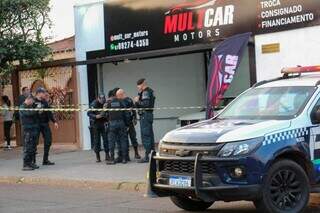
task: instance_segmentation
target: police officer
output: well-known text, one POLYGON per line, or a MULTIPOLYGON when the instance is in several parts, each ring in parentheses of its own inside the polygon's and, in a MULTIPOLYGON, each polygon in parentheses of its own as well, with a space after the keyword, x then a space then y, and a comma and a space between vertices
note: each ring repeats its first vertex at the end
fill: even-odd
POLYGON ((30 94, 25 100, 21 106, 22 111, 20 111, 20 116, 21 122, 23 129, 23 136, 24 146, 23 153, 24 151, 23 160, 23 171, 29 171, 40 168, 34 163, 34 160, 38 138, 39 132, 39 116, 38 111, 35 111, 36 107, 34 103, 34 99, 30 94))
MULTIPOLYGON (((106 112, 106 113, 108 120, 108 135, 110 155, 110 160, 106 162, 108 163, 106 164, 111 165, 118 163, 117 162, 127 163, 127 159, 124 157, 123 153, 128 153, 128 142, 127 131, 129 119, 129 115, 126 111, 116 110, 119 109, 124 109, 125 107, 122 102, 121 100, 116 97, 113 97, 106 103, 105 108, 111 110, 106 112), (115 146, 117 145, 119 153, 121 153, 121 154, 116 161, 115 157, 115 146), (114 110, 116 111, 111 111, 114 110)), ((114 92, 116 91, 115 89, 114 92)))
MULTIPOLYGON (((52 144, 52 134, 49 123, 51 121, 54 125, 55 128, 58 129, 58 124, 56 120, 53 115, 52 111, 39 111, 39 134, 38 138, 40 137, 40 133, 42 134, 44 141, 44 152, 42 165, 55 165, 55 163, 50 161, 49 160, 49 154, 50 148, 52 144)), ((36 91, 35 104, 38 109, 50 109, 49 102, 49 94, 45 88, 39 87, 36 91)))
POLYGON ((154 91, 150 88, 148 87, 145 79, 144 78, 137 81, 138 95, 139 96, 134 98, 135 104, 137 108, 144 108, 138 111, 140 118, 140 123, 141 135, 142 143, 145 149, 145 157, 139 161, 137 162, 141 163, 145 163, 149 162, 149 155, 152 150, 154 150, 154 142, 153 121, 153 109, 155 104, 155 100, 154 91))
MULTIPOLYGON (((17 106, 21 106, 24 102, 26 98, 30 95, 30 89, 27 87, 23 87, 22 90, 22 94, 18 96, 18 100, 17 104, 16 102, 17 106)), ((20 133, 21 141, 22 139, 22 144, 24 147, 23 140, 23 128, 20 120, 19 111, 15 111, 14 114, 13 119, 14 117, 14 119, 17 123, 17 125, 20 125, 20 129, 21 129, 20 133)))
MULTIPOLYGON (((130 138, 131 143, 134 149, 135 156, 135 159, 141 159, 141 158, 138 151, 138 143, 136 135, 135 125, 137 124, 137 114, 135 110, 130 110, 132 111, 128 111, 129 115, 129 122, 128 135, 130 138)), ((126 108, 130 109, 135 107, 134 104, 133 100, 129 97, 128 97, 123 89, 119 89, 116 94, 118 99, 122 100, 123 103, 126 108)), ((129 152, 127 155, 127 160, 130 161, 129 152)))
MULTIPOLYGON (((110 157, 109 152, 109 148, 107 135, 105 127, 107 120, 103 112, 97 111, 90 111, 86 114, 90 117, 90 122, 93 126, 94 142, 94 150, 96 154, 96 161, 97 163, 101 162, 100 154, 101 148, 101 138, 102 136, 105 155, 105 161, 109 160, 110 157)), ((101 93, 96 100, 95 100, 90 104, 90 108, 99 109, 103 109, 103 107, 105 103, 106 102, 105 95, 101 93)))

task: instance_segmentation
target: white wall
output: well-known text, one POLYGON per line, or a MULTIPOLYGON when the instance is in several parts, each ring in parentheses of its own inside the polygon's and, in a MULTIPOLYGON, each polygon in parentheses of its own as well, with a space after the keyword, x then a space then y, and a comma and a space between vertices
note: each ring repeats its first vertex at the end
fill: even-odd
MULTIPOLYGON (((129 63, 119 63, 117 66, 111 63, 107 64, 104 64, 103 71, 104 87, 106 95, 109 90, 118 87, 124 88, 129 96, 133 97, 137 96, 136 81, 141 78, 146 78, 151 88, 155 91, 156 101, 156 107, 173 107, 182 106, 186 107, 193 106, 205 106, 205 90, 206 92, 204 54, 200 53, 198 54, 192 54, 137 61, 132 61, 129 63)), ((179 116, 193 112, 197 112, 201 109, 195 110, 160 110, 155 112, 155 119, 154 128, 156 141, 158 141, 169 131, 176 128, 176 120, 179 116)), ((139 124, 137 127, 137 131, 139 134, 139 124)))
POLYGON ((315 27, 311 27, 288 31, 261 35, 255 36, 256 52, 257 80, 258 81, 264 80, 272 78, 279 77, 281 69, 285 67, 294 67, 298 65, 304 66, 313 65, 320 65, 320 25, 315 27), (280 43, 280 53, 263 54, 261 49, 263 44, 269 44, 272 43, 280 43))
MULTIPOLYGON (((103 0, 96 3, 80 5, 76 5, 74 8, 75 20, 75 32, 76 60, 79 61, 86 60, 86 52, 105 48, 104 37, 104 21, 103 0)), ((87 72, 87 66, 77 66, 78 93, 79 95, 78 99, 80 104, 88 104, 88 95, 87 72)), ((81 112, 83 113, 79 113, 80 131, 80 139, 81 145, 84 150, 87 150, 91 148, 90 135, 88 127, 89 125, 89 119, 85 112, 81 112)))

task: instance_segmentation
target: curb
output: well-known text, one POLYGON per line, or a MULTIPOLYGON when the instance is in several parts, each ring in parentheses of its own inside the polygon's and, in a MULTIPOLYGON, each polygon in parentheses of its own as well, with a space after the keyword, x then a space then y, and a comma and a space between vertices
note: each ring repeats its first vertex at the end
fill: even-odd
MULTIPOLYGON (((147 189, 146 182, 110 182, 104 181, 82 180, 60 179, 47 178, 39 177, 22 177, 4 176, 0 176, 0 184, 12 184, 23 185, 21 184, 30 185, 50 186, 83 189, 98 190, 113 190, 130 192, 141 193, 145 193, 147 189)), ((310 194, 310 201, 308 205, 318 207, 320 199, 320 194, 310 194)))
POLYGON ((59 187, 80 188, 92 189, 105 190, 117 190, 131 192, 145 192, 146 188, 146 184, 143 182, 109 182, 105 181, 83 180, 60 179, 37 177, 20 177, 4 176, 0 176, 0 183, 9 184, 23 184, 36 185, 55 186, 59 187))

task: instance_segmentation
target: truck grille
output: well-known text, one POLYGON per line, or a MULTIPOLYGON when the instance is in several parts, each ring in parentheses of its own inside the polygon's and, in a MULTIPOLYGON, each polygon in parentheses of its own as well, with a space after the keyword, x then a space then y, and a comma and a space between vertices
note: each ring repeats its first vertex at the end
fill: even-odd
POLYGON ((162 155, 171 156, 180 156, 178 155, 177 155, 177 151, 189 151, 189 153, 185 156, 183 157, 191 156, 195 156, 199 153, 201 153, 204 155, 213 156, 217 156, 219 152, 224 145, 225 144, 219 143, 187 143, 167 142, 162 142, 162 146, 159 151, 161 156, 162 155))
MULTIPOLYGON (((170 173, 179 173, 183 174, 184 173, 193 174, 194 172, 194 162, 192 161, 181 161, 163 160, 165 161, 160 161, 159 164, 160 171, 162 171, 170 173)), ((201 167, 202 173, 207 174, 212 174, 216 173, 215 165, 213 163, 207 162, 201 162, 201 167)))

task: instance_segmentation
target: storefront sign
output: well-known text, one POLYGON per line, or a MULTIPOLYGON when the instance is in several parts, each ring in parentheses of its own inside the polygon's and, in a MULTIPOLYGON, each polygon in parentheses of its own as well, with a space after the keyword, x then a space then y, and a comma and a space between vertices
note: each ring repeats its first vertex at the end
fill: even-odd
POLYGON ((248 32, 252 32, 258 34, 274 32, 316 25, 320 24, 320 0, 207 0, 163 0, 159 1, 149 0, 108 0, 105 4, 106 51, 108 56, 121 55, 132 53, 142 52, 197 45, 202 45, 211 44, 215 41, 226 38, 233 35, 248 32))

